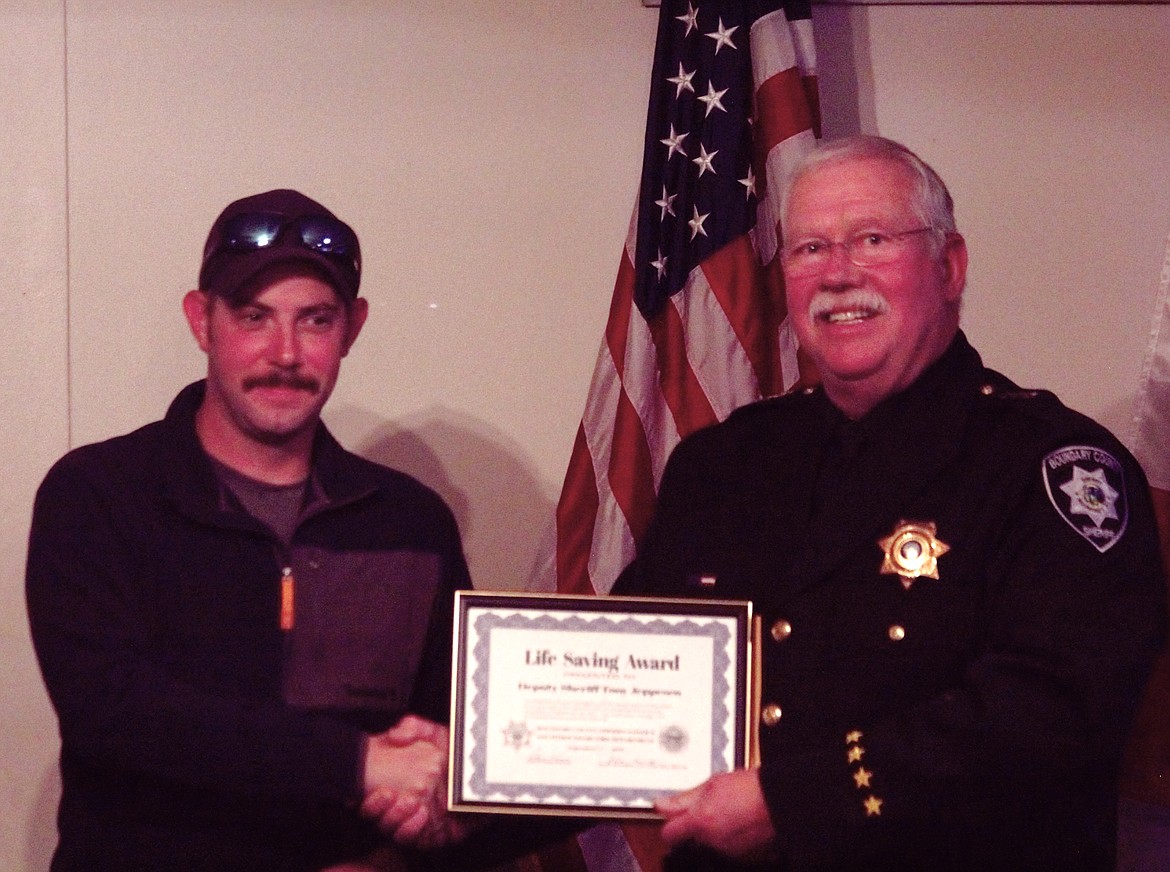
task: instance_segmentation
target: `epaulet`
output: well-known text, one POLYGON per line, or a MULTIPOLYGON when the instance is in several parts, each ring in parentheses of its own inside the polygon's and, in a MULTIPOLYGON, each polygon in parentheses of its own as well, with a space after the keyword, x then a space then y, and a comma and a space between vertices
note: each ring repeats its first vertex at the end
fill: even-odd
POLYGON ((781 394, 769 396, 740 407, 734 410, 728 418, 742 418, 768 412, 784 406, 806 400, 820 390, 819 386, 802 386, 798 385, 781 394))
POLYGON ((994 415, 1005 415, 1020 421, 1031 420, 1041 427, 1067 426, 1072 417, 1079 417, 1062 404, 1057 396, 1049 390, 1021 388, 1005 377, 991 370, 986 370, 979 389, 984 411, 994 415))
POLYGON ((984 370, 984 376, 979 387, 979 394, 996 400, 1009 402, 1050 401, 1056 396, 1047 390, 1021 388, 1002 375, 991 370, 984 370))

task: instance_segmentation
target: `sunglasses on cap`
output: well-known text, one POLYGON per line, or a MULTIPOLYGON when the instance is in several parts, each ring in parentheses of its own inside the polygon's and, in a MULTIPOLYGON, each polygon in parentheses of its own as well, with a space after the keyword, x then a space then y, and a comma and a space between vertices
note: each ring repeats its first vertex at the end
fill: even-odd
POLYGON ((224 221, 219 228, 217 237, 209 241, 204 253, 203 264, 224 253, 244 254, 270 248, 298 247, 322 256, 335 266, 355 293, 359 285, 361 266, 360 249, 356 235, 348 225, 338 219, 323 215, 313 215, 290 218, 275 212, 240 213, 224 221))

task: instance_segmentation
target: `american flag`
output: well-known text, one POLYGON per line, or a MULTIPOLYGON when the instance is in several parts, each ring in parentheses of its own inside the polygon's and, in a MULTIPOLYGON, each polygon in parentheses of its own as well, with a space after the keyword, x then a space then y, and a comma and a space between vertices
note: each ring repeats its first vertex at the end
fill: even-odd
MULTIPOLYGON (((778 255, 778 184, 787 166, 813 146, 819 128, 814 45, 808 0, 662 0, 650 95, 641 184, 618 271, 608 322, 557 510, 556 575, 559 592, 606 593, 629 561, 654 509, 658 482, 668 456, 681 437, 724 418, 740 405, 783 391, 799 378, 795 340, 785 321, 785 303, 778 255)), ((593 872, 659 869, 663 852, 656 825, 597 826, 580 836, 581 860, 593 872)), ((571 868, 564 844, 561 855, 543 869, 571 868)))
POLYGON ((734 408, 791 387, 799 375, 794 337, 787 326, 778 254, 778 183, 788 165, 813 146, 818 125, 814 48, 809 3, 772 0, 663 0, 661 5, 640 188, 619 268, 607 326, 557 510, 556 574, 559 592, 605 593, 631 558, 653 511, 657 486, 667 457, 681 437, 726 417, 734 408))

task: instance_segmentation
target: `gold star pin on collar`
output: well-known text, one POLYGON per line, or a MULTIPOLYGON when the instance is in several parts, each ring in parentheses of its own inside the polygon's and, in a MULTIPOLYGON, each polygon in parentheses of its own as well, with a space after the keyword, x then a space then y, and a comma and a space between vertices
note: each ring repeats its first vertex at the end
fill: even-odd
POLYGON ((937 559, 951 549, 937 537, 937 525, 932 522, 913 522, 902 520, 895 528, 891 535, 877 541, 885 554, 880 572, 884 574, 898 574, 905 589, 909 589, 915 580, 920 577, 939 578, 937 559))

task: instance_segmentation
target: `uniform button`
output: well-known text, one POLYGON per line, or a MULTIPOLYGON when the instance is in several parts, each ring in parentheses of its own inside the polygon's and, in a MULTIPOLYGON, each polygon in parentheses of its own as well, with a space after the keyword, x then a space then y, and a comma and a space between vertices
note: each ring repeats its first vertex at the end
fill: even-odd
POLYGON ((890 626, 888 630, 888 635, 891 640, 896 642, 904 639, 906 634, 904 627, 895 624, 890 626))
POLYGON ((787 620, 778 620, 771 626, 770 633, 774 641, 781 642, 788 638, 792 632, 792 626, 787 620))
POLYGON ((780 720, 782 716, 782 712, 781 708, 778 704, 772 703, 765 706, 762 710, 761 715, 761 719, 764 724, 769 727, 775 726, 780 720))
POLYGON ((994 394, 995 390, 994 386, 990 384, 983 384, 980 390, 983 395, 988 396, 994 394))

